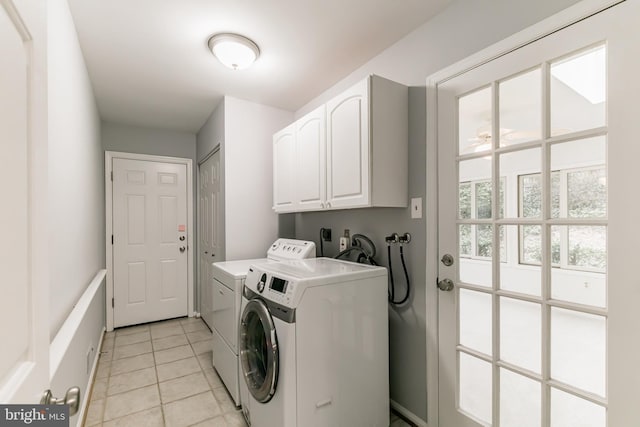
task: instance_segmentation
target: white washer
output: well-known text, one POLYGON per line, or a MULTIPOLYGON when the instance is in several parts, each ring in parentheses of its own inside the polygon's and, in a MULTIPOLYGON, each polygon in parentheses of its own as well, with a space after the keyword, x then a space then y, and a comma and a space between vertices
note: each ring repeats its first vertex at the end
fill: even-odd
POLYGON ((202 315, 211 320, 213 360, 215 368, 228 390, 236 405, 240 406, 239 377, 239 365, 237 341, 242 289, 249 266, 255 263, 266 262, 275 262, 288 259, 299 259, 315 257, 315 242, 288 239, 278 239, 271 246, 267 252, 267 258, 212 263, 212 271, 211 312, 202 315))
POLYGON ((387 270, 383 268, 326 258, 253 265, 249 270, 243 290, 239 343, 241 374, 241 396, 244 415, 251 427, 317 427, 389 426, 389 416, 387 270))

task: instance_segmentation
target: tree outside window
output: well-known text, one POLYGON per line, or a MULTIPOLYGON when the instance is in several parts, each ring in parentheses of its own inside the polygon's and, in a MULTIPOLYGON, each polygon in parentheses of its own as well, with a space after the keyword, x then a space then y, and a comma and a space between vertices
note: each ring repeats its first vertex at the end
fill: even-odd
MULTIPOLYGON (((459 196, 458 213, 460 219, 492 219, 492 182, 488 180, 479 180, 459 183, 459 196)), ((486 224, 460 224, 459 229, 459 252, 461 257, 486 259, 491 258, 493 250, 493 226, 486 224)), ((502 177, 500 181, 499 208, 499 217, 504 216, 504 191, 505 181, 502 177)), ((501 261, 506 263, 506 241, 502 226, 500 232, 501 261)))
MULTIPOLYGON (((554 171, 551 174, 551 218, 574 218, 597 219, 606 217, 607 196, 605 168, 599 167, 554 171)), ((606 260, 606 226, 574 226, 551 226, 551 251, 552 265, 557 267, 599 271, 604 271, 606 260)), ((541 218, 542 195, 541 174, 530 174, 518 176, 520 203, 520 216, 524 218, 541 218)), ((520 264, 540 265, 542 256, 541 239, 542 227, 538 225, 527 225, 522 227, 520 238, 520 264)))

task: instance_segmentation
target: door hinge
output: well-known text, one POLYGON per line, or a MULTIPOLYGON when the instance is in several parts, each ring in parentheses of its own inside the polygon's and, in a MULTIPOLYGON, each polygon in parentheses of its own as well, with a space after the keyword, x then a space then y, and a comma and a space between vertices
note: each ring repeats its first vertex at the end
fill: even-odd
POLYGON ((110 174, 111 181, 113 181, 113 171, 111 171, 110 174))
POLYGON ((113 246, 114 243, 114 236, 112 233, 111 240, 113 246))
POLYGON ((113 297, 111 303, 112 301, 112 308, 114 308, 114 299, 113 297))

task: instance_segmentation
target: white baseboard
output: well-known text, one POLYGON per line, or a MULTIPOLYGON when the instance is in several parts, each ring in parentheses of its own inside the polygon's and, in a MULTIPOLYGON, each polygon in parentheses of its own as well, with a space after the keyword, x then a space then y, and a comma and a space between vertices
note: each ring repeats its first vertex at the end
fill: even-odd
POLYGON ((391 399, 390 400, 390 404, 392 409, 412 423, 419 427, 428 427, 427 422, 423 420, 419 417, 398 403, 391 399))
POLYGON ((106 327, 103 327, 100 337, 98 346, 96 354, 94 358, 93 365, 89 377, 84 399, 82 399, 82 403, 78 413, 78 415, 76 427, 83 427, 87 410, 90 402, 89 398, 91 395, 100 356, 102 348, 103 339, 106 332, 106 327))

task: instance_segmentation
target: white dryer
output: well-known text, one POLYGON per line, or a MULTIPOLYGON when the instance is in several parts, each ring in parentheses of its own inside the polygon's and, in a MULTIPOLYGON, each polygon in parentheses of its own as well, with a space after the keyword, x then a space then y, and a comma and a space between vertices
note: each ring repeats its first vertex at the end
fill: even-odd
POLYGON ((239 348, 241 371, 241 396, 244 415, 251 427, 355 427, 389 426, 387 269, 383 268, 326 258, 251 265, 243 290, 239 348))
POLYGON ((290 239, 277 239, 267 251, 267 258, 212 263, 211 296, 211 310, 205 318, 211 319, 213 360, 214 366, 237 406, 240 406, 238 349, 237 344, 239 318, 240 314, 242 289, 249 266, 256 263, 273 262, 289 259, 299 259, 315 257, 315 242, 290 239))

